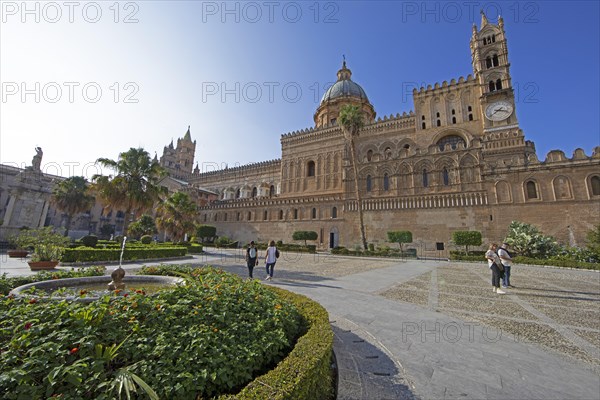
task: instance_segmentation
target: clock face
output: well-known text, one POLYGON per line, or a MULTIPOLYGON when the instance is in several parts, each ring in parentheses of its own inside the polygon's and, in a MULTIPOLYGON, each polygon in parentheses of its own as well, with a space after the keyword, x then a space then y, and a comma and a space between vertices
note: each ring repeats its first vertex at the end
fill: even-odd
POLYGON ((486 118, 493 121, 501 121, 506 119, 512 114, 513 110, 513 106, 509 102, 503 101, 498 101, 500 102, 493 103, 487 106, 485 113, 486 118))

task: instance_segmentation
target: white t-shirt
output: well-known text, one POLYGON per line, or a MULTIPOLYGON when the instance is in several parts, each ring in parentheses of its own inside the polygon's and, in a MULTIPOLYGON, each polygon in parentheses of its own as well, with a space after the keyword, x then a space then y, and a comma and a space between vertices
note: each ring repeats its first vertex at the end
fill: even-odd
POLYGON ((267 258, 266 263, 275 263, 277 259, 275 254, 276 250, 276 247, 272 246, 267 248, 267 258))
POLYGON ((511 258, 507 251, 503 248, 499 248, 498 251, 498 255, 500 259, 500 260, 504 266, 511 266, 511 258), (503 259, 503 257, 505 258, 507 259, 503 259))
POLYGON ((488 267, 491 268, 492 264, 495 263, 498 265, 500 261, 500 260, 497 254, 492 250, 488 250, 485 254, 486 258, 488 261, 488 267))

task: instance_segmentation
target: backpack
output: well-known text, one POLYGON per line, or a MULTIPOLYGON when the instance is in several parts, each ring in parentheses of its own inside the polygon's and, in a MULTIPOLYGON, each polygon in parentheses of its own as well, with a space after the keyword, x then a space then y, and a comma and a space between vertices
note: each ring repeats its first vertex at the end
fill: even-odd
POLYGON ((275 257, 278 258, 280 257, 280 253, 278 249, 276 249, 275 253, 275 257))

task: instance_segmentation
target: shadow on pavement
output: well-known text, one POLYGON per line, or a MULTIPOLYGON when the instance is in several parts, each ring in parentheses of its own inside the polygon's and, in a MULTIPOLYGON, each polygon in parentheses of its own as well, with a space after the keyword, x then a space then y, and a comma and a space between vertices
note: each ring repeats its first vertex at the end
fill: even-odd
POLYGON ((394 400, 402 399, 413 400, 419 399, 404 380, 394 361, 387 356, 384 352, 350 330, 339 327, 332 320, 332 327, 334 334, 334 350, 336 355, 338 371, 338 400, 357 400, 361 399, 394 400))

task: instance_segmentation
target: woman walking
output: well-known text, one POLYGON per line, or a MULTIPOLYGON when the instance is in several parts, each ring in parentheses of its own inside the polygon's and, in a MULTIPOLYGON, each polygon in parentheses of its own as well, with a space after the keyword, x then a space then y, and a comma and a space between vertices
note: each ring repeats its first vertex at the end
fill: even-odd
POLYGON ((274 267, 277 259, 279 255, 279 252, 275 246, 275 241, 271 240, 265 254, 266 270, 267 275, 266 280, 271 280, 273 277, 274 267))
POLYGON ((500 282, 501 272, 499 268, 500 260, 496 252, 497 248, 497 244, 491 243, 488 250, 485 255, 485 256, 488 261, 488 265, 492 272, 492 280, 493 292, 499 294, 505 294, 506 292, 500 289, 500 282))

